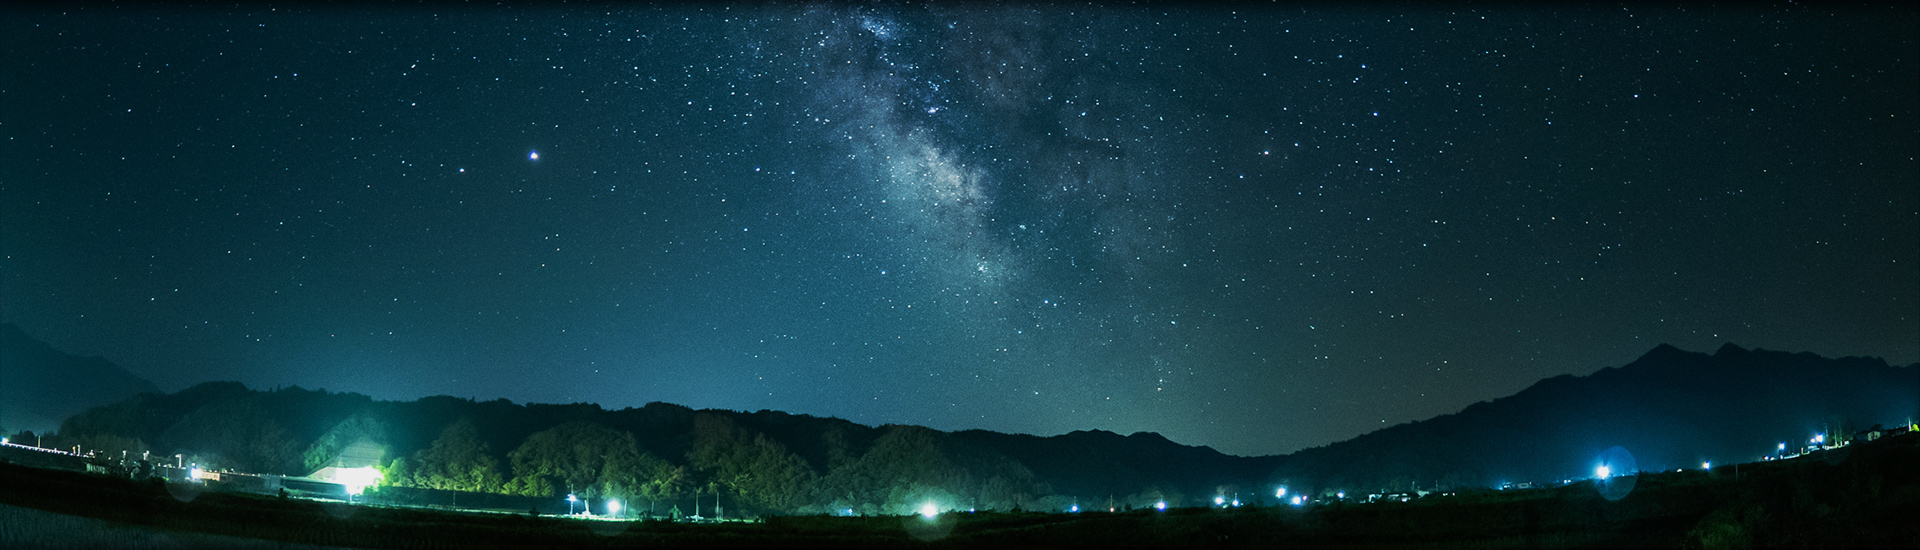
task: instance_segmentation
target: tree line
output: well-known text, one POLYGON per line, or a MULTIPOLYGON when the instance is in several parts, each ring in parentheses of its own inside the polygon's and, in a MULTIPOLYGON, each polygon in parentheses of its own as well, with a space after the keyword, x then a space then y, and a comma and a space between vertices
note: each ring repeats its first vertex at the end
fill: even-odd
POLYGON ((698 411, 662 402, 616 411, 589 404, 554 405, 485 401, 439 396, 408 402, 376 401, 363 395, 291 388, 259 392, 231 382, 203 384, 172 395, 146 394, 70 417, 47 446, 79 446, 99 453, 173 457, 208 468, 303 477, 332 463, 350 446, 366 441, 385 451, 377 462, 388 484, 405 487, 546 497, 618 498, 634 502, 674 502, 706 495, 721 500, 733 513, 790 514, 822 513, 905 514, 931 502, 944 509, 1042 510, 1080 504, 1143 506, 1184 494, 1171 483, 1145 483, 1133 478, 1100 494, 1076 485, 1081 494, 1065 494, 1007 453, 971 439, 923 427, 899 425, 868 427, 843 420, 773 412, 698 411))

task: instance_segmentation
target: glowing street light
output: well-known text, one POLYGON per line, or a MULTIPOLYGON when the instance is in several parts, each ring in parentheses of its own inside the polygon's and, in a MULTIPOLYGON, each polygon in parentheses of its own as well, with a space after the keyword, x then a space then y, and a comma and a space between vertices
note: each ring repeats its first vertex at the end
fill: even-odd
POLYGON ((1165 511, 1167 506, 1167 505, 1164 501, 1160 501, 1155 504, 1156 511, 1165 511))
POLYGON ((1277 498, 1283 498, 1286 494, 1287 490, 1285 487, 1281 487, 1277 489, 1275 494, 1277 498))
POLYGON ((620 501, 614 499, 610 499, 607 504, 608 512, 608 516, 617 516, 621 507, 620 501))
POLYGON ((1069 512, 1072 513, 1076 513, 1080 511, 1078 506, 1075 504, 1070 507, 1069 512))
POLYGON ((1291 500, 1292 505, 1296 506, 1300 506, 1304 504, 1303 496, 1295 495, 1291 500))
POLYGON ((1702 467, 1703 471, 1710 470, 1711 468, 1711 463, 1710 461, 1708 462, 1704 462, 1702 463, 1702 467))
POLYGON ((574 506, 577 501, 576 495, 571 493, 567 495, 567 499, 569 503, 569 515, 574 515, 574 506))
POLYGON ((925 519, 930 520, 934 519, 939 513, 938 507, 933 502, 927 502, 920 509, 920 513, 925 519))
POLYGON ((1601 480, 1605 480, 1609 478, 1611 471, 1609 467, 1605 465, 1601 465, 1596 468, 1596 477, 1601 480))
POLYGON ((1221 506, 1225 506, 1225 496, 1216 496, 1215 500, 1214 498, 1215 505, 1221 506))

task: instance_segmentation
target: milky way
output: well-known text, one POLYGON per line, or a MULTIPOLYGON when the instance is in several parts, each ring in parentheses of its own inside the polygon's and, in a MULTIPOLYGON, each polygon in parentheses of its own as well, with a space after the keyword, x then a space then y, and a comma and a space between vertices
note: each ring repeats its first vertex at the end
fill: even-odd
POLYGON ((1706 351, 1723 344, 1913 361, 1920 356, 1920 199, 1911 8, 1711 11, 1675 9, 1344 11, 1286 9, 966 6, 668 6, 606 10, 15 9, 7 14, 0 116, 0 316, 70 352, 104 356, 172 391, 214 378, 359 392, 396 400, 435 394, 633 407, 649 401, 1044 434, 1080 429, 1147 430, 1236 453, 1274 453, 1317 445, 1512 393, 1541 378, 1624 364, 1660 342, 1706 351))

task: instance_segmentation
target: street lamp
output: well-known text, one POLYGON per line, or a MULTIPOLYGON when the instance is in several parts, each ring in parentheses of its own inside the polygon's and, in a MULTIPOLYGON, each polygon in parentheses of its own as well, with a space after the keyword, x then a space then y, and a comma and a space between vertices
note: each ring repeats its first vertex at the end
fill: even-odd
POLYGON ((607 506, 609 516, 617 517, 621 506, 620 502, 615 499, 609 499, 607 506))
POLYGON ((576 495, 571 493, 567 497, 569 504, 569 515, 574 515, 574 505, 577 501, 576 495))
POLYGON ((1601 465, 1596 468, 1596 477, 1601 480, 1607 480, 1611 472, 1609 467, 1605 465, 1601 465))
POLYGON ((1157 511, 1165 511, 1167 504, 1163 501, 1158 501, 1155 506, 1157 511))

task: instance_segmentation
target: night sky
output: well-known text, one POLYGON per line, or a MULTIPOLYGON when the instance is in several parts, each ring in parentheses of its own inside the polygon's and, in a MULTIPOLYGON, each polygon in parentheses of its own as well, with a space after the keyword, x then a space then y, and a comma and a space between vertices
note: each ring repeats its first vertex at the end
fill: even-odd
POLYGON ((104 356, 172 392, 209 379, 319 388, 404 400, 430 395, 633 406, 651 402, 1049 435, 1079 429, 1147 431, 1241 455, 1291 452, 1513 393, 1541 378, 1625 364, 1661 342, 1709 353, 1721 344, 1920 361, 1920 15, 1912 8, 1677 9, 1336 11, 1243 7, 756 6, 613 4, 592 9, 251 7, 184 11, 152 7, 9 8, 0 17, 0 315, 68 353, 104 356))

